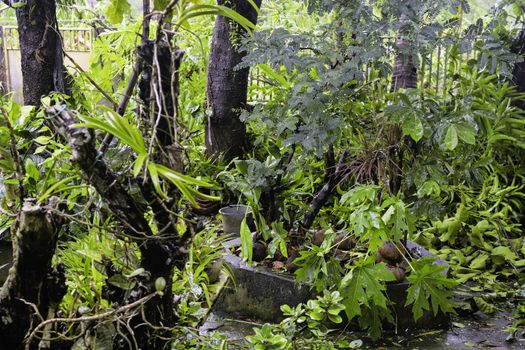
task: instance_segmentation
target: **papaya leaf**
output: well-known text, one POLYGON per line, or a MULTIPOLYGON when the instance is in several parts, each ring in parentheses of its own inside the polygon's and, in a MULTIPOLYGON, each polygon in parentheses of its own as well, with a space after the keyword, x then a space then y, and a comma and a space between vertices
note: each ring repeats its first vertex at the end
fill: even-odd
POLYGON ((410 274, 407 278, 411 284, 407 291, 407 300, 405 306, 411 305, 415 322, 423 316, 425 310, 428 311, 432 310, 435 316, 440 309, 444 313, 454 313, 453 303, 450 299, 452 293, 450 289, 458 284, 457 282, 446 277, 445 273, 446 267, 433 264, 436 258, 425 257, 411 263, 411 270, 410 274))
POLYGON ((369 257, 365 259, 357 261, 355 265, 349 266, 350 271, 342 280, 340 286, 340 292, 343 299, 342 303, 345 305, 345 312, 349 320, 361 315, 364 307, 371 308, 375 305, 387 311, 387 298, 385 294, 386 287, 385 282, 394 281, 395 277, 393 273, 387 269, 385 263, 376 264, 374 257, 369 257))

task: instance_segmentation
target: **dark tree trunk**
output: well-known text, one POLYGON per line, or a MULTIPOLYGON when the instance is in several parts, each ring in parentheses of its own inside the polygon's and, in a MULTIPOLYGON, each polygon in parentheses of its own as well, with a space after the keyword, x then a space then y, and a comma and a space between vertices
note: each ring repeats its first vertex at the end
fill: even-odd
MULTIPOLYGON (((397 51, 395 58, 393 70, 393 78, 391 90, 396 91, 403 88, 417 88, 418 79, 416 62, 417 54, 415 50, 413 41, 409 39, 405 30, 408 21, 406 12, 400 14, 400 25, 399 36, 396 43, 397 51)), ((389 160, 387 165, 389 176, 389 181, 388 185, 390 193, 395 195, 400 191, 403 174, 403 150, 401 146, 402 140, 402 133, 398 125, 389 125, 386 129, 386 137, 389 147, 389 160)), ((407 147, 411 148, 414 146, 409 143, 407 147)), ((406 7, 403 11, 410 11, 406 7)))
MULTIPOLYGON (((513 70, 513 75, 512 80, 518 92, 525 92, 525 60, 516 63, 513 70)), ((511 52, 521 55, 523 59, 525 59, 525 24, 521 30, 518 36, 511 47, 511 52)), ((515 101, 515 105, 522 109, 525 109, 525 100, 520 99, 515 101)))
MULTIPOLYGON (((1 349, 22 349, 24 344, 24 338, 31 327, 43 321, 36 316, 36 311, 31 305, 35 305, 40 315, 47 318, 49 309, 56 308, 66 291, 64 272, 51 272, 51 261, 55 250, 60 224, 52 214, 43 206, 38 205, 30 201, 25 201, 17 223, 16 235, 14 239, 14 261, 7 280, 0 292, 0 345, 1 349)), ((35 348, 36 344, 32 344, 31 348, 35 348)))
MULTIPOLYGON (((155 161, 178 171, 183 172, 182 151, 177 142, 177 119, 179 78, 178 74, 183 54, 177 47, 173 47, 169 38, 156 41, 144 41, 140 47, 139 54, 143 63, 142 73, 139 84, 139 97, 141 101, 142 114, 141 118, 155 140, 155 161)), ((141 184, 141 192, 152 208, 157 226, 162 228, 163 236, 170 239, 151 239, 146 241, 140 246, 141 254, 141 267, 151 273, 150 281, 154 281, 158 278, 165 278, 167 287, 173 284, 174 267, 182 269, 187 258, 180 248, 184 246, 183 239, 175 239, 178 235, 174 219, 166 208, 176 212, 176 200, 162 200, 155 192, 150 183, 141 184)), ((162 325, 168 328, 153 331, 140 316, 131 321, 138 344, 143 344, 143 348, 152 350, 165 348, 170 335, 169 328, 175 326, 177 318, 174 311, 175 307, 171 290, 167 288, 162 299, 156 298, 149 302, 149 306, 145 311, 145 317, 150 324, 157 325, 162 325)), ((176 193, 174 188, 171 192, 176 193)))
POLYGON ((397 40, 397 47, 399 51, 395 58, 393 73, 392 91, 396 91, 402 88, 417 88, 417 68, 414 62, 414 53, 409 47, 413 44, 409 41, 401 38, 397 40))
MULTIPOLYGON (((141 253, 141 266, 147 272, 141 277, 140 281, 123 303, 129 304, 155 291, 155 281, 160 277, 164 278, 167 286, 162 296, 156 296, 145 303, 143 311, 132 318, 129 323, 132 327, 133 333, 126 335, 134 338, 143 350, 163 349, 168 341, 170 329, 175 325, 176 319, 174 312, 173 296, 170 288, 172 284, 174 267, 182 269, 186 260, 185 241, 187 237, 178 235, 172 219, 166 214, 162 205, 158 205, 154 191, 149 185, 143 185, 144 198, 149 202, 158 226, 162 228, 162 232, 154 235, 147 221, 144 216, 147 209, 138 205, 120 181, 103 160, 97 158, 98 154, 95 147, 95 139, 93 134, 90 130, 83 128, 71 128, 75 121, 70 111, 62 107, 53 107, 46 111, 50 125, 56 132, 69 142, 72 152, 72 159, 82 171, 84 180, 95 188, 108 206, 114 216, 121 224, 126 234, 139 245, 141 253)), ((128 343, 121 338, 115 345, 115 349, 128 349, 128 343)), ((125 334, 129 331, 124 327, 119 334, 125 334)))
POLYGON ((41 97, 53 91, 66 93, 65 74, 62 58, 63 58, 61 42, 56 19, 56 0, 28 0, 26 5, 16 9, 21 55, 21 64, 22 68, 24 104, 39 106, 41 97))
POLYGON ((403 32, 403 28, 406 24, 407 18, 405 14, 400 15, 400 33, 396 42, 397 52, 394 63, 393 72, 393 78, 391 90, 396 91, 402 88, 416 88, 418 80, 417 73, 417 67, 414 61, 416 54, 413 48, 413 42, 406 37, 403 32))
MULTIPOLYGON (((247 33, 239 25, 227 18, 218 15, 216 20, 212 43, 207 84, 207 101, 211 114, 208 119, 208 124, 206 130, 206 148, 208 156, 212 157, 223 156, 223 160, 227 162, 236 157, 242 156, 246 132, 244 123, 239 120, 241 109, 246 109, 249 68, 235 69, 245 55, 239 49, 241 38, 247 33)), ((218 0, 218 4, 230 7, 252 22, 256 24, 258 16, 257 12, 247 0, 218 0)), ((254 0, 258 7, 263 0, 254 0)))

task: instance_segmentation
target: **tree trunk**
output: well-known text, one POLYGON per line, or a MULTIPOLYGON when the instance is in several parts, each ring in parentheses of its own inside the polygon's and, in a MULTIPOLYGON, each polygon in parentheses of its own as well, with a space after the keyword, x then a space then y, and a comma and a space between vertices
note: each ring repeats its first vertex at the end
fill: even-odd
MULTIPOLYGON (((179 78, 178 74, 182 60, 183 52, 172 45, 171 41, 162 39, 157 41, 147 40, 142 43, 139 52, 143 65, 142 73, 139 84, 139 95, 142 110, 141 117, 146 129, 151 130, 151 136, 155 141, 155 150, 154 155, 155 161, 178 171, 183 172, 183 162, 182 151, 177 142, 177 119, 179 78)), ((140 246, 141 254, 141 267, 151 273, 150 281, 154 282, 157 278, 164 278, 168 287, 173 284, 174 267, 182 269, 186 260, 185 254, 180 248, 184 246, 184 239, 176 239, 177 235, 176 220, 166 209, 176 212, 176 200, 163 200, 158 197, 150 183, 140 185, 142 193, 147 202, 151 205, 157 227, 162 227, 163 236, 170 239, 151 239, 146 241, 140 246)), ((158 349, 165 348, 170 335, 169 328, 175 325, 177 318, 174 311, 175 307, 171 288, 166 288, 163 298, 156 297, 149 302, 149 307, 145 309, 144 318, 151 324, 158 326, 162 325, 167 328, 154 331, 144 321, 141 317, 135 317, 131 322, 138 343, 143 345, 143 349, 158 349)), ((175 193, 176 189, 172 188, 171 193, 175 193)), ((138 298, 134 296, 130 303, 138 298)))
POLYGON ((21 55, 21 64, 22 68, 24 104, 40 106, 40 98, 54 91, 66 93, 65 75, 61 42, 56 19, 56 0, 28 0, 26 5, 16 9, 21 55))
POLYGON ((394 63, 393 72, 393 78, 391 90, 396 91, 402 88, 416 88, 418 79, 417 76, 417 67, 414 58, 416 55, 413 48, 413 42, 406 37, 403 33, 403 28, 406 24, 407 18, 406 14, 401 14, 400 19, 400 33, 396 42, 397 50, 394 63))
POLYGON ((45 318, 48 314, 48 310, 58 305, 66 291, 64 274, 56 271, 51 273, 51 261, 55 251, 60 224, 52 214, 43 206, 39 205, 32 201, 26 201, 19 216, 14 244, 14 261, 7 280, 0 291, 0 344, 2 349, 23 349, 24 338, 29 329, 42 321, 36 316, 36 311, 45 318))
MULTIPOLYGON (((513 75, 512 80, 518 92, 525 92, 525 60, 515 64, 512 75, 513 75)), ((511 47, 511 52, 520 55, 525 59, 524 54, 525 56, 525 26, 524 24, 518 36, 511 47)), ((520 99, 515 101, 515 105, 522 109, 525 109, 525 100, 520 99)))
MULTIPOLYGON (((393 78, 391 91, 397 91, 403 88, 417 88, 418 78, 416 61, 415 63, 416 54, 413 41, 409 39, 403 29, 407 24, 407 17, 406 12, 400 14, 400 23, 399 36, 396 43, 397 51, 395 58, 393 70, 393 78)), ((402 140, 402 133, 399 125, 389 125, 386 129, 386 138, 389 145, 389 160, 387 165, 389 176, 389 181, 388 186, 391 194, 395 195, 400 191, 403 174, 403 150, 401 146, 402 140)), ((414 146, 409 143, 407 147, 411 148, 414 146)), ((408 11, 408 7, 403 10, 408 11)))
MULTIPOLYGON (((126 326, 120 333, 134 338, 143 350, 163 349, 168 342, 170 329, 175 325, 174 303, 171 289, 174 267, 183 269, 186 259, 185 243, 187 236, 178 236, 173 220, 164 210, 166 203, 158 203, 154 190, 147 183, 141 186, 145 199, 150 203, 157 226, 163 228, 162 233, 154 234, 144 216, 148 209, 138 205, 117 176, 97 154, 94 135, 89 129, 71 127, 76 122, 73 115, 67 108, 55 106, 46 111, 51 128, 69 142, 72 154, 72 160, 81 170, 85 181, 94 187, 107 205, 113 215, 121 224, 126 235, 138 244, 141 252, 141 266, 147 272, 140 277, 140 281, 123 303, 129 304, 155 291, 155 281, 162 276, 167 283, 163 296, 156 296, 145 303, 143 310, 129 321, 133 331, 130 335, 126 326)), ((128 349, 128 343, 120 338, 115 345, 115 349, 128 349)))
MULTIPOLYGON (((241 109, 246 108, 249 72, 249 68, 234 69, 242 60, 245 54, 239 51, 240 42, 246 31, 233 21, 222 16, 218 16, 216 20, 212 43, 207 84, 207 99, 208 107, 211 113, 206 130, 206 149, 208 156, 213 157, 224 156, 223 160, 227 162, 238 156, 242 156, 246 132, 244 123, 239 120, 241 109)), ((253 23, 257 23, 258 13, 247 0, 218 0, 218 4, 230 7, 253 23)), ((263 0, 254 0, 258 7, 263 0)))

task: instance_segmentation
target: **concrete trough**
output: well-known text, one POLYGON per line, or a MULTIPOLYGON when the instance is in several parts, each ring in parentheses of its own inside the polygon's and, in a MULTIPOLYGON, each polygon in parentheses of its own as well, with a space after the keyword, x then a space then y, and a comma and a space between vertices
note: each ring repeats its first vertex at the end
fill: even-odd
MULTIPOLYGON (((281 305, 287 304, 293 307, 301 303, 305 303, 310 299, 315 298, 316 293, 309 285, 297 283, 292 275, 276 273, 274 270, 260 266, 253 267, 243 263, 240 257, 228 253, 224 256, 224 260, 232 270, 235 282, 229 281, 219 293, 212 308, 212 313, 228 318, 257 320, 265 322, 278 323, 284 318, 280 309, 281 305)), ((414 323, 411 306, 405 307, 408 284, 407 282, 388 284, 386 294, 393 304, 392 309, 396 322, 395 326, 385 323, 385 329, 400 332, 417 329, 439 329, 448 327, 450 320, 448 316, 440 313, 436 316, 431 312, 426 312, 418 321, 414 323)), ((435 256, 422 247, 413 242, 407 242, 407 247, 415 257, 435 256)), ((435 264, 449 266, 443 259, 437 259, 435 264)), ((358 329, 351 324, 350 328, 358 329)))

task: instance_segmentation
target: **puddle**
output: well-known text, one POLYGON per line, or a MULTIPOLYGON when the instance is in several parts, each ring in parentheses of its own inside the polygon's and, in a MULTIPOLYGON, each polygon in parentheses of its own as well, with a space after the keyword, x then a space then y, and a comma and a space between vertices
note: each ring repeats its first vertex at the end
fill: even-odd
MULTIPOLYGON (((236 283, 231 285, 224 281, 207 321, 200 327, 199 332, 204 335, 212 333, 216 331, 228 337, 232 343, 230 348, 237 348, 236 344, 243 345, 246 336, 254 334, 253 328, 262 326, 265 320, 276 322, 283 318, 279 305, 286 304, 293 306, 312 298, 309 287, 295 283, 293 278, 277 274, 268 268, 247 266, 239 257, 226 254, 224 260, 232 269, 236 283)), ((504 330, 512 321, 508 310, 488 316, 480 312, 464 317, 452 317, 449 329, 439 329, 449 324, 446 317, 435 317, 431 312, 427 313, 425 323, 418 322, 417 326, 421 328, 434 328, 428 331, 412 331, 408 333, 405 329, 415 329, 411 311, 407 309, 405 317, 398 317, 399 323, 405 330, 402 335, 397 335, 390 331, 385 331, 382 340, 375 343, 367 339, 366 334, 358 331, 349 331, 331 334, 333 338, 351 341, 361 339, 364 343, 361 349, 427 349, 432 350, 443 349, 447 350, 492 349, 525 349, 525 339, 518 339, 511 343, 505 341, 508 335, 504 330)), ((404 305, 406 290, 402 288, 396 292, 399 285, 390 285, 390 298, 397 305, 404 305), (391 298, 396 295, 401 296, 395 300, 391 298)), ((400 315, 401 310, 396 310, 396 314, 400 315)))
MULTIPOLYGON (((508 335, 504 330, 511 322, 510 313, 502 312, 490 316, 477 312, 470 317, 455 317, 449 330, 438 330, 426 331, 401 336, 390 334, 385 334, 382 340, 376 343, 367 340, 362 333, 355 332, 342 333, 336 336, 340 339, 345 338, 352 340, 360 338, 365 342, 361 349, 391 350, 389 349, 454 350, 489 349, 498 350, 508 349, 512 350, 525 349, 525 339, 519 339, 510 343, 505 341, 508 335)), ((253 328, 263 324, 255 321, 229 318, 225 315, 211 313, 208 319, 198 331, 202 334, 209 334, 216 331, 227 336, 232 341, 234 349, 236 344, 242 344, 246 336, 253 334, 253 328)))

